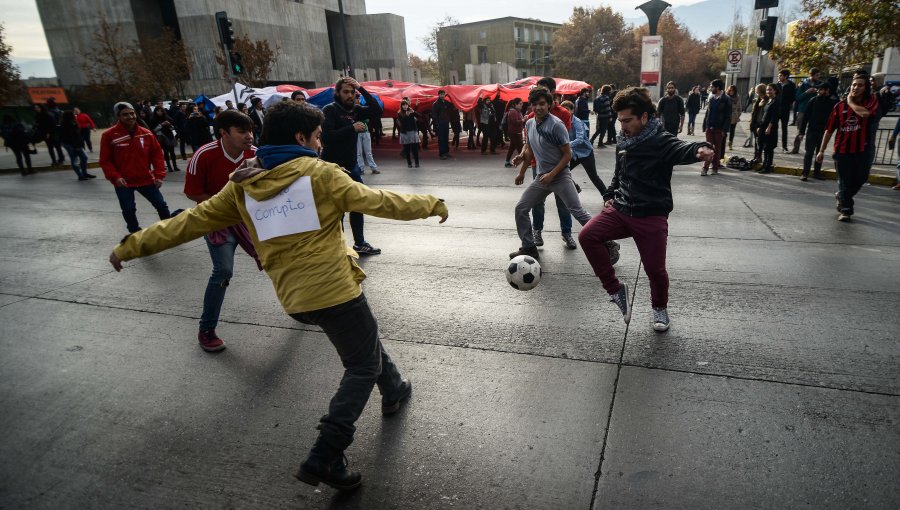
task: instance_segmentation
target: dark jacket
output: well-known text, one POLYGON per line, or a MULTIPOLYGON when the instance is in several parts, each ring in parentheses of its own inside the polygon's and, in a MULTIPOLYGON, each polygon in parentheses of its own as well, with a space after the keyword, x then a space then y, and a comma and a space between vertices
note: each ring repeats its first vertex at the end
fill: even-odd
POLYGON ((701 98, 699 93, 691 92, 688 96, 686 108, 688 112, 692 114, 696 114, 700 112, 701 106, 701 98))
POLYGON ((648 216, 667 216, 673 210, 673 201, 671 189, 671 179, 674 165, 697 163, 696 152, 701 147, 710 145, 706 143, 689 143, 680 140, 668 132, 661 131, 652 137, 625 150, 616 149, 616 165, 613 178, 604 196, 604 200, 613 199, 613 207, 623 214, 639 217, 648 216))
POLYGON ((186 139, 191 145, 200 146, 204 145, 213 141, 213 138, 210 132, 208 119, 203 114, 189 116, 186 121, 185 126, 186 139))
POLYGON ((685 107, 683 99, 677 95, 670 97, 665 95, 659 99, 657 106, 658 114, 665 126, 678 126, 682 117, 685 115, 685 107))
POLYGON ((595 99, 593 105, 594 113, 599 117, 610 117, 611 113, 611 100, 609 96, 604 94, 599 94, 595 99))
POLYGON ((448 100, 437 99, 432 106, 432 118, 435 127, 449 124, 450 120, 450 112, 452 105, 448 100))
POLYGON ((716 99, 715 96, 710 97, 703 123, 703 129, 714 129, 725 130, 729 129, 731 122, 732 101, 724 93, 716 99), (711 118, 711 112, 715 111, 715 118, 711 118), (712 106, 715 101, 716 105, 712 106))
POLYGON ((79 128, 75 123, 67 125, 60 125, 59 130, 61 143, 69 146, 75 149, 84 149, 84 141, 79 128))
POLYGON ((763 106, 763 119, 758 128, 762 130, 759 136, 762 137, 769 137, 773 140, 777 139, 779 121, 781 114, 780 105, 782 104, 776 99, 763 106), (771 133, 767 135, 765 132, 769 126, 773 127, 771 133))
POLYGON ((590 112, 587 98, 582 96, 578 98, 575 102, 575 116, 581 120, 588 121, 589 119, 590 112))
POLYGON ((380 119, 382 112, 382 108, 372 95, 361 86, 358 91, 365 100, 366 106, 359 104, 354 105, 352 109, 347 109, 336 101, 329 104, 323 108, 324 119, 322 130, 323 151, 321 157, 324 161, 336 163, 348 170, 353 170, 357 163, 356 155, 358 135, 353 126, 355 122, 371 119, 380 119))
POLYGON ((835 105, 838 101, 834 98, 830 96, 820 96, 816 95, 807 102, 804 115, 801 120, 799 128, 799 132, 805 134, 808 130, 810 134, 815 133, 819 136, 824 134, 828 119, 835 105))
POLYGON ((779 89, 780 111, 782 116, 790 112, 795 101, 796 91, 796 86, 792 81, 788 80, 784 84, 776 83, 776 85, 779 89))
POLYGON ((15 151, 24 151, 28 149, 28 145, 32 142, 31 136, 27 131, 25 126, 21 121, 3 125, 3 135, 5 146, 15 151))
POLYGON ((419 115, 414 111, 410 111, 410 113, 404 116, 398 114, 397 119, 399 130, 402 133, 413 131, 413 132, 418 130, 418 119, 419 115))
POLYGON ((260 134, 263 126, 264 120, 264 113, 261 114, 256 108, 251 108, 248 115, 252 120, 254 125, 254 129, 257 134, 260 134))

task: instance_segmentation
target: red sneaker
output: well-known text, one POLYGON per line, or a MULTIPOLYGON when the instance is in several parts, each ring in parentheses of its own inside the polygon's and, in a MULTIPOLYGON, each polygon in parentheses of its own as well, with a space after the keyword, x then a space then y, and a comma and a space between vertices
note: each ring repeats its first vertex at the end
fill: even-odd
POLYGON ((215 330, 214 329, 198 333, 198 340, 201 348, 207 352, 217 352, 225 349, 226 347, 222 339, 217 336, 215 330))

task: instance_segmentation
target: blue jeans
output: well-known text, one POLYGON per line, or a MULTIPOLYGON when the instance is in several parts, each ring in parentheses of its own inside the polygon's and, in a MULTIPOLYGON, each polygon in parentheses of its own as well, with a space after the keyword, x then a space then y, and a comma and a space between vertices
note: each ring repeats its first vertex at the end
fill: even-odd
POLYGON ((83 177, 87 175, 87 166, 88 158, 83 148, 76 148, 67 144, 62 144, 69 156, 73 169, 78 177, 83 177), (76 158, 78 158, 79 162, 76 162, 76 158))
POLYGON ((154 184, 138 187, 114 187, 129 233, 141 230, 136 215, 136 206, 134 194, 136 191, 149 201, 157 211, 160 219, 166 219, 170 217, 170 213, 163 196, 159 190, 154 184))
POLYGON ((319 440, 325 442, 332 450, 343 451, 352 443, 355 430, 355 423, 360 416, 376 383, 383 396, 390 400, 396 395, 401 385, 402 378, 396 366, 384 349, 379 339, 377 322, 364 295, 358 297, 344 303, 320 310, 290 314, 292 318, 302 323, 321 327, 339 355, 344 368, 344 373, 338 389, 330 402, 328 413, 321 418, 318 427, 320 431, 319 440))
POLYGON ((229 229, 226 242, 217 246, 210 242, 208 236, 204 236, 213 265, 213 269, 206 288, 203 304, 203 310, 200 320, 199 328, 201 332, 216 328, 227 288, 233 274, 234 256, 237 246, 237 242, 232 232, 229 229))
MULTIPOLYGON (((567 207, 558 196, 554 194, 558 214, 560 221, 561 234, 571 234, 573 222, 572 216, 567 207)), ((545 205, 542 203, 532 208, 532 226, 533 230, 543 230, 545 213, 545 205)), ((532 167, 533 178, 536 178, 536 168, 532 167)))

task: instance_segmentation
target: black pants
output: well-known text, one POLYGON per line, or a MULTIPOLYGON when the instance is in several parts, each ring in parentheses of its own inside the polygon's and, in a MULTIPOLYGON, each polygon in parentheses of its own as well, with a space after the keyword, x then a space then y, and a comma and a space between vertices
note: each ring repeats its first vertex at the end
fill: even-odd
POLYGON ((14 148, 12 149, 14 153, 17 165, 24 176, 26 168, 23 164, 23 158, 28 170, 32 170, 31 155, 29 150, 27 146, 23 149, 18 149, 14 148))
POLYGON ((401 376, 391 358, 385 351, 379 339, 377 322, 363 293, 358 297, 344 303, 320 310, 291 314, 292 318, 302 323, 321 327, 338 354, 344 367, 344 374, 337 390, 329 404, 328 413, 321 418, 318 427, 320 440, 325 441, 333 450, 344 451, 352 442, 356 428, 355 423, 360 416, 376 383, 383 396, 391 399, 401 385, 401 376))
POLYGON ((607 140, 607 144, 616 144, 616 130, 615 126, 616 118, 610 117, 607 130, 608 135, 607 140))
POLYGON ((590 141, 593 146, 595 138, 600 137, 600 142, 599 140, 598 146, 604 145, 604 139, 606 136, 608 129, 609 117, 602 117, 598 116, 596 120, 595 133, 591 136, 590 141))
POLYGON ((833 156, 838 176, 838 192, 837 196, 840 202, 841 212, 848 215, 854 214, 854 197, 868 180, 871 166, 868 164, 869 156, 866 152, 861 152, 854 154, 834 154, 833 156))
POLYGON ((782 139, 782 145, 783 149, 787 150, 788 146, 788 137, 787 128, 790 122, 791 110, 788 110, 781 113, 780 123, 782 139))
POLYGON ((602 195, 606 193, 607 189, 601 178, 599 176, 596 169, 596 165, 595 156, 593 152, 584 158, 572 159, 570 163, 570 169, 573 169, 579 165, 583 166, 591 181, 601 194, 602 195))
POLYGON ((492 133, 490 124, 481 124, 482 137, 481 144, 481 151, 484 155, 489 143, 490 147, 490 152, 494 154, 496 147, 495 145, 496 141, 496 136, 492 133))
POLYGON ((763 156, 763 169, 773 169, 774 163, 774 151, 777 145, 778 135, 777 130, 773 130, 772 134, 766 135, 763 133, 760 137, 760 144, 763 156))
POLYGON ((174 144, 171 146, 161 146, 163 152, 168 171, 175 171, 178 169, 175 148, 174 144))
POLYGON ((802 174, 804 176, 808 176, 812 166, 815 176, 820 176, 821 174, 822 163, 815 161, 815 157, 820 147, 823 136, 823 133, 809 130, 808 135, 805 139, 805 149, 802 174))
POLYGON ((83 140, 88 150, 92 152, 93 150, 91 138, 91 132, 92 132, 91 128, 80 128, 80 133, 83 140))
POLYGON ((411 157, 414 158, 415 164, 418 165, 419 163, 419 149, 417 141, 416 143, 405 144, 403 149, 409 166, 413 164, 411 157))

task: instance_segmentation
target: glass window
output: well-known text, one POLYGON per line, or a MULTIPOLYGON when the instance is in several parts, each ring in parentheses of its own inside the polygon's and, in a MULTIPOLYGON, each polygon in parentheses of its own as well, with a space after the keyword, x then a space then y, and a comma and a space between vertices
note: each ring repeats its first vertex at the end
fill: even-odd
POLYGON ((481 31, 479 35, 481 39, 486 39, 486 33, 485 31, 481 31))
POLYGON ((535 42, 540 43, 541 41, 541 30, 539 29, 535 29, 535 34, 534 32, 535 37, 535 39, 534 37, 535 42))
POLYGON ((525 42, 529 42, 530 40, 530 29, 527 27, 525 27, 524 30, 524 40, 525 42))
POLYGON ((552 35, 550 30, 545 28, 544 33, 544 42, 548 44, 552 41, 551 40, 552 35))
POLYGON ((522 39, 522 28, 517 26, 514 30, 514 38, 516 42, 520 42, 522 39))
POLYGON ((516 50, 516 59, 519 60, 524 60, 525 58, 525 49, 523 48, 518 47, 514 50, 516 50))

